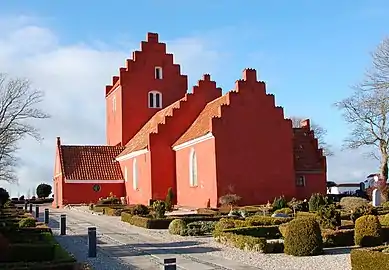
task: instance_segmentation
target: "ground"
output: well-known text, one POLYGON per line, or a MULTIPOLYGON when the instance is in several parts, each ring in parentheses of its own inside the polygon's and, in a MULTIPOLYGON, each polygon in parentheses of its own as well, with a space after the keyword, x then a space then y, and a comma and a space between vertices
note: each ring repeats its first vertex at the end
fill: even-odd
POLYGON ((263 254, 251 252, 246 252, 233 248, 226 247, 213 241, 212 237, 188 237, 172 236, 165 230, 149 230, 133 226, 120 221, 120 217, 91 214, 86 207, 75 207, 62 209, 51 209, 51 225, 56 235, 58 233, 60 214, 67 214, 67 236, 57 236, 58 241, 69 251, 75 254, 79 260, 90 262, 96 269, 132 269, 160 269, 164 258, 176 258, 178 267, 183 269, 196 270, 224 269, 228 270, 235 269, 290 270, 296 269, 303 270, 319 269, 326 270, 341 269, 346 270, 351 269, 349 249, 327 249, 324 255, 312 257, 294 257, 283 254, 263 254), (98 234, 98 258, 87 258, 87 227, 96 226, 98 234))

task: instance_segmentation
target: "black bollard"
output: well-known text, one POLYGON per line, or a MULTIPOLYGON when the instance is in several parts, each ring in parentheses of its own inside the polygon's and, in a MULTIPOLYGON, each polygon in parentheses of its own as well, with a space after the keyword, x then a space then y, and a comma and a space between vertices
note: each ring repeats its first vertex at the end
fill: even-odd
POLYGON ((35 216, 38 220, 39 216, 39 206, 35 206, 35 216))
POLYGON ((28 205, 27 200, 24 204, 24 209, 27 213, 28 207, 28 205))
POLYGON ((49 224, 49 210, 47 207, 44 212, 44 222, 45 224, 49 224))
POLYGON ((66 215, 64 214, 63 213, 60 217, 60 235, 66 235, 66 215))
POLYGON ((97 248, 96 229, 95 227, 89 227, 88 230, 88 257, 96 257, 97 252, 97 248))
POLYGON ((29 212, 32 213, 33 211, 32 212, 33 205, 31 202, 29 205, 29 212))
POLYGON ((164 259, 164 270, 175 270, 177 269, 176 264, 176 258, 167 258, 169 259, 164 259))

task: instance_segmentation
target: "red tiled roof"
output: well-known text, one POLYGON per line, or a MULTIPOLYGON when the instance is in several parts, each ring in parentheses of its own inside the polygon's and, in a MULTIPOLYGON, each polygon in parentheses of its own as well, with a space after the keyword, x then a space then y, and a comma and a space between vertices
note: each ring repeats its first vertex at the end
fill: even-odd
POLYGON ((175 102, 163 109, 157 112, 142 128, 125 146, 125 150, 118 156, 123 156, 132 152, 146 148, 148 145, 148 136, 150 133, 157 132, 157 128, 158 124, 164 123, 166 116, 172 116, 173 110, 180 107, 180 102, 186 100, 186 95, 185 97, 175 102))
POLYGON ((228 93, 214 100, 207 104, 203 110, 194 122, 184 134, 175 142, 173 146, 176 146, 191 140, 202 136, 207 134, 210 130, 211 126, 210 122, 212 118, 219 115, 219 109, 221 105, 227 104, 228 98, 228 93))
POLYGON ((319 150, 315 146, 313 139, 310 135, 310 131, 303 128, 293 128, 294 136, 293 142, 294 148, 294 162, 296 171, 323 171, 325 168, 325 157, 320 154, 319 150))
POLYGON ((64 173, 65 178, 71 180, 123 180, 121 169, 119 163, 115 161, 115 157, 121 153, 124 149, 124 147, 118 146, 87 146, 61 145, 61 161, 63 165, 64 173))

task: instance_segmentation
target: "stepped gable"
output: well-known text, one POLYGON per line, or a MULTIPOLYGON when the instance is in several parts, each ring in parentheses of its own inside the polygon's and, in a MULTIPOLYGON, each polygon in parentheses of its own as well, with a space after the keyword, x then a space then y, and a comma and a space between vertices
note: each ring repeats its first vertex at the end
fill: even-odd
POLYGON ((301 122, 300 128, 293 128, 294 136, 293 140, 294 154, 294 165, 296 171, 322 171, 326 169, 326 158, 323 154, 323 150, 318 147, 318 140, 314 137, 314 133, 311 129, 310 125, 310 121, 308 119, 301 122))
POLYGON ((141 129, 125 146, 124 151, 120 153, 119 157, 123 156, 132 152, 143 149, 148 147, 149 135, 151 133, 157 133, 158 124, 164 123, 167 116, 172 116, 174 109, 178 109, 180 107, 180 103, 186 100, 188 95, 188 93, 185 97, 177 101, 156 113, 141 129))
POLYGON ((83 145, 60 145, 60 159, 65 179, 72 180, 124 180, 119 163, 115 161, 116 156, 120 154, 124 149, 124 147, 118 146, 83 145))

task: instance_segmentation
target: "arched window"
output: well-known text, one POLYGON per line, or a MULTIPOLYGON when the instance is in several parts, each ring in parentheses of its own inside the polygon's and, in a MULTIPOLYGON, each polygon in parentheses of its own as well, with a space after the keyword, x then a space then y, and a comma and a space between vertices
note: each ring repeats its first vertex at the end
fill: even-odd
POLYGON ((124 174, 125 182, 129 181, 128 180, 128 173, 127 166, 125 166, 124 170, 124 174))
POLYGON ((191 187, 195 187, 198 186, 197 166, 197 158, 195 150, 192 148, 190 152, 189 161, 189 183, 191 187))
POLYGON ((157 91, 150 91, 148 95, 148 102, 149 108, 162 108, 162 93, 161 93, 157 91))
POLYGON ((135 157, 133 160, 133 189, 136 190, 138 189, 138 172, 137 161, 135 157))

